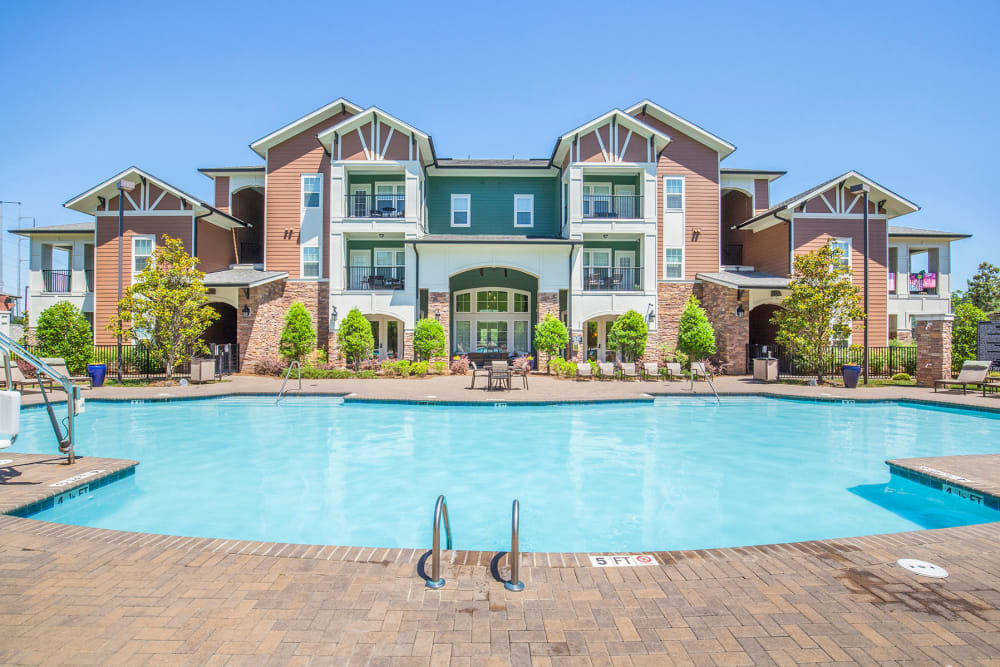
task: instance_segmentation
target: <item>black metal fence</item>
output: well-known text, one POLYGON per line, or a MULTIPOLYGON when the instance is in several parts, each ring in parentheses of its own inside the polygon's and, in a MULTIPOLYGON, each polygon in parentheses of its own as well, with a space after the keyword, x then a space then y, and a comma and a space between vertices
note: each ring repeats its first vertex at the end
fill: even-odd
POLYGON ((583 195, 583 217, 588 219, 593 218, 611 218, 634 219, 643 217, 642 202, 642 195, 583 195))
POLYGON ((69 293, 71 290, 71 271, 42 270, 43 284, 43 288, 45 292, 62 293, 69 293))
POLYGON ((642 289, 642 272, 641 267, 584 267, 583 284, 584 291, 638 291, 642 289))
POLYGON ((396 218, 405 217, 405 194, 378 194, 356 193, 347 195, 347 211, 348 217, 357 217, 396 218))
MULTIPOLYGON (((898 373, 915 374, 917 365, 917 346, 888 346, 884 347, 869 347, 869 378, 889 378, 898 373)), ((779 377, 800 378, 816 377, 816 367, 805 355, 788 353, 782 345, 763 346, 746 344, 746 374, 752 374, 753 358, 770 357, 778 359, 779 377)), ((861 364, 863 357, 863 349, 858 347, 830 347, 831 358, 824 371, 824 376, 840 376, 842 365, 853 364, 861 364)))
MULTIPOLYGON (((146 347, 134 345, 122 345, 122 377, 127 380, 157 380, 166 378, 165 366, 154 359, 146 347)), ((225 345, 210 345, 211 353, 215 360, 216 372, 218 376, 231 374, 239 371, 239 345, 234 343, 225 345)), ((117 345, 93 345, 90 364, 105 364, 107 368, 106 377, 112 379, 117 377, 117 345)), ((174 368, 174 377, 190 376, 190 363, 186 362, 174 368)), ((25 348, 34 355, 43 358, 49 356, 36 345, 30 345, 25 348)), ((78 369, 69 369, 75 374, 78 369)), ((17 359, 16 354, 11 357, 17 359)))

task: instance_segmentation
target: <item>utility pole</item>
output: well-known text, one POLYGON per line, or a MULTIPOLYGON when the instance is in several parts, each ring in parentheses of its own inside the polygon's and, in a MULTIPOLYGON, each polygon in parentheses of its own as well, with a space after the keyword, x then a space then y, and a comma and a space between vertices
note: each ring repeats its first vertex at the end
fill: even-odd
POLYGON ((21 216, 21 201, 0 201, 0 292, 5 293, 3 257, 3 239, 5 232, 3 225, 3 204, 16 204, 18 208, 17 216, 19 220, 21 216))
MULTIPOLYGON (((17 240, 17 293, 20 297, 23 292, 24 300, 19 309, 18 315, 23 317, 25 309, 27 308, 27 290, 22 288, 22 262, 27 261, 30 263, 30 251, 28 260, 23 260, 22 259, 22 243, 25 239, 19 236, 17 240)), ((21 220, 32 219, 32 227, 36 227, 36 220, 34 216, 19 216, 18 225, 20 228, 21 220)))
POLYGON ((862 193, 864 210, 863 215, 863 251, 864 267, 863 271, 864 327, 863 337, 864 341, 863 364, 863 384, 867 385, 869 381, 869 334, 868 321, 869 299, 869 198, 870 186, 864 183, 850 186, 849 191, 855 194, 862 193))

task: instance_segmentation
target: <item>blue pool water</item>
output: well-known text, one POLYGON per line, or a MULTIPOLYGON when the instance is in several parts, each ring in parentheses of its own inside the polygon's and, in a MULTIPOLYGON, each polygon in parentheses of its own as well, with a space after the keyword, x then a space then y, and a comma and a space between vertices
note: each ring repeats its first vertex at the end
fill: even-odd
MULTIPOLYGON (((429 547, 432 508, 437 494, 447 493, 456 549, 504 549, 508 544, 511 499, 521 502, 521 548, 527 551, 651 550, 719 547, 850 536, 1000 520, 1000 513, 904 480, 892 479, 884 462, 887 458, 1000 452, 1000 417, 987 413, 891 404, 851 405, 756 398, 725 398, 720 406, 697 398, 660 399, 654 404, 483 407, 344 403, 334 398, 292 396, 276 406, 270 397, 244 397, 142 404, 90 402, 78 422, 79 454, 140 460, 136 474, 35 517, 58 522, 147 532, 287 542, 393 547, 429 547)), ((25 410, 17 451, 55 453, 53 433, 42 410, 25 410)))

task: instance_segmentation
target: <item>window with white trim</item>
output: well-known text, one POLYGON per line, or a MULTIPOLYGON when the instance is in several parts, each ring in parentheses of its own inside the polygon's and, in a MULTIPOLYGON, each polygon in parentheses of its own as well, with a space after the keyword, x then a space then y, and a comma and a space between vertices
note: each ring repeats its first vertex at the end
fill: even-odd
POLYGON ((664 277, 668 279, 678 279, 683 278, 683 248, 665 248, 664 253, 664 277))
POLYGON ((843 256, 842 262, 849 270, 852 266, 851 257, 851 250, 852 238, 831 238, 831 244, 833 247, 841 249, 843 256))
POLYGON ((664 177, 664 209, 668 211, 680 211, 684 210, 684 177, 664 177))
POLYGON ((514 194, 514 227, 533 227, 533 211, 534 195, 530 194, 514 194))
POLYGON ((320 248, 317 246, 302 246, 302 278, 320 278, 320 248))
POLYGON ((155 237, 151 235, 136 235, 132 237, 132 276, 133 282, 138 275, 146 268, 150 258, 155 250, 155 237))
POLYGON ((301 182, 302 196, 302 204, 303 208, 319 208, 321 204, 322 177, 318 174, 313 175, 303 174, 301 182))
POLYGON ((467 194, 451 194, 451 226, 456 227, 469 227, 471 223, 471 195, 467 194))

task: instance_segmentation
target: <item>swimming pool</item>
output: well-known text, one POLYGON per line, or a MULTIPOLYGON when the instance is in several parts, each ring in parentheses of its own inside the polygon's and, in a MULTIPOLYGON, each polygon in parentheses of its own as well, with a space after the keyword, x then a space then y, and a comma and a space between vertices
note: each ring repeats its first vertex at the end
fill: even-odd
MULTIPOLYGON (((628 551, 705 548, 852 536, 1000 520, 999 513, 898 478, 890 478, 885 458, 1000 452, 1000 416, 989 413, 892 403, 856 404, 731 397, 720 404, 688 396, 642 403, 510 407, 356 403, 325 397, 288 397, 275 407, 273 398, 247 396, 188 401, 131 403, 90 403, 77 423, 79 454, 139 460, 135 475, 33 517, 58 522, 144 532, 269 541, 383 547, 429 547, 432 507, 438 494, 447 494, 456 549, 501 550, 508 546, 511 499, 520 499, 522 549, 526 551, 628 551)), ((55 442, 43 410, 24 410, 22 432, 14 451, 55 453, 55 442)))

